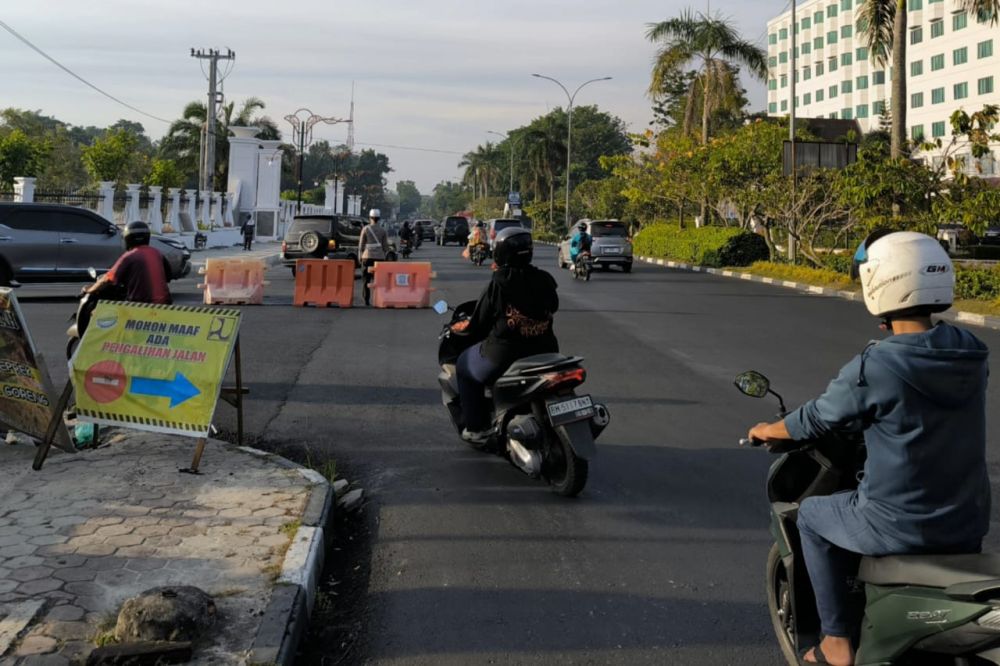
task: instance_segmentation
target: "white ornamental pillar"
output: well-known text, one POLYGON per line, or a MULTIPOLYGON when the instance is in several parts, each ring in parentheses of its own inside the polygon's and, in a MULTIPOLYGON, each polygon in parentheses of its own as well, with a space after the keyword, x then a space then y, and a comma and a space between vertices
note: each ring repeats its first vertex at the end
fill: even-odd
POLYGON ((149 191, 151 198, 151 202, 147 214, 147 223, 150 227, 153 233, 161 233, 163 220, 161 211, 162 203, 162 186, 149 186, 149 191))
POLYGON ((326 211, 332 211, 335 215, 338 211, 336 205, 336 186, 337 184, 335 180, 327 180, 324 182, 325 190, 325 200, 324 207, 326 211))
POLYGON ((181 195, 184 191, 183 188, 169 188, 170 203, 168 209, 168 215, 166 223, 171 229, 175 234, 181 230, 180 218, 181 206, 181 195))
POLYGON ((187 191, 187 225, 182 221, 180 231, 196 232, 197 228, 197 198, 198 190, 191 189, 187 191))
POLYGON ((336 211, 342 213, 344 210, 344 204, 346 185, 346 181, 342 179, 337 179, 336 204, 336 211))
POLYGON ((211 228, 223 228, 222 203, 222 192, 213 192, 212 197, 212 214, 211 218, 212 220, 211 228))
POLYGON ((115 183, 112 181, 101 181, 99 184, 99 192, 101 200, 98 213, 108 221, 114 224, 114 205, 115 183))
POLYGON ((225 212, 223 218, 223 225, 226 227, 235 227, 233 210, 236 199, 236 193, 229 192, 225 194, 226 204, 225 212))
POLYGON ((212 192, 208 190, 200 192, 202 204, 201 211, 201 217, 200 221, 202 226, 206 228, 211 228, 211 200, 212 192))
POLYGON ((137 221, 141 219, 140 212, 140 205, 139 201, 141 184, 126 184, 126 193, 128 197, 124 218, 124 225, 133 221, 137 221))
POLYGON ((14 177, 14 201, 21 203, 30 203, 34 202, 34 195, 36 182, 36 178, 32 177, 14 177))

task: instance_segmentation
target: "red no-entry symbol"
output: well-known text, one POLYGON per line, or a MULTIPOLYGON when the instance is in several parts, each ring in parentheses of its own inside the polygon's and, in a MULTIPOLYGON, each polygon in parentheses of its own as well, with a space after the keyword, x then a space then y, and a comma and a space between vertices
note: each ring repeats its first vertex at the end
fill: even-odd
POLYGON ((115 401, 123 395, 127 386, 127 378, 124 367, 118 362, 110 360, 106 360, 94 364, 85 372, 84 385, 85 391, 95 402, 103 404, 115 401))

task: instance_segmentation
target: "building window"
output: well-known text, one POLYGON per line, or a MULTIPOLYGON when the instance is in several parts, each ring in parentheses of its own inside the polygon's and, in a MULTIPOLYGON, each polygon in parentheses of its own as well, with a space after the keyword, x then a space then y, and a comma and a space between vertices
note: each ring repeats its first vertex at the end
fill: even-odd
POLYGON ((912 45, 920 43, 923 41, 923 34, 922 27, 918 26, 910 30, 910 44, 912 45))
POLYGON ((873 85, 885 85, 885 72, 881 70, 873 71, 873 85))
POLYGON ((801 27, 803 30, 810 29, 811 27, 811 19, 810 17, 806 17, 801 20, 801 27))
POLYGON ((821 61, 815 63, 815 72, 816 76, 822 76, 824 73, 824 65, 821 61))
POLYGON ((851 93, 853 90, 853 82, 849 80, 841 81, 841 92, 845 94, 851 93))
POLYGON ((837 5, 833 4, 826 7, 826 16, 829 18, 836 17, 838 13, 837 5))
POLYGON ((859 90, 863 90, 869 88, 869 77, 866 75, 861 75, 856 78, 856 88, 859 90))
POLYGON ((909 11, 917 11, 922 9, 922 0, 908 0, 908 7, 909 11))
POLYGON ((994 81, 993 76, 990 76, 978 79, 977 86, 978 94, 983 95, 992 93, 994 90, 994 81))
POLYGON ((977 43, 977 54, 980 59, 989 57, 993 55, 993 39, 977 43))
POLYGON ((954 16, 952 18, 953 26, 953 30, 956 31, 963 29, 967 26, 968 14, 964 11, 952 15, 954 16))
POLYGON ((799 107, 799 99, 797 95, 795 98, 794 96, 794 107, 797 108, 799 107))
POLYGON ((852 9, 852 0, 840 0, 840 7, 841 11, 847 11, 852 9))
POLYGON ((836 112, 831 112, 828 117, 831 119, 837 119, 838 115, 836 112))
POLYGON ((788 108, 788 100, 782 100, 781 103, 781 110, 782 112, 786 112, 788 108))
POLYGON ((768 67, 773 68, 777 67, 777 57, 775 56, 770 56, 768 59, 768 67))
POLYGON ((932 138, 939 138, 945 136, 945 123, 946 122, 942 121, 932 123, 932 138))
POLYGON ((968 97, 968 82, 963 82, 961 83, 957 83, 953 85, 953 99, 958 100, 963 99, 968 97))
POLYGON ((837 58, 835 56, 828 59, 828 72, 833 72, 837 70, 838 66, 837 62, 837 58))
POLYGON ((833 98, 837 96, 838 92, 838 85, 834 85, 829 87, 828 92, 828 97, 832 99, 833 98))
POLYGON ((931 71, 937 71, 943 69, 944 65, 944 54, 939 54, 931 57, 931 71))
POLYGON ((914 109, 922 107, 924 104, 924 97, 922 92, 911 94, 910 107, 914 109))
POLYGON ((788 29, 786 28, 781 28, 779 31, 779 39, 782 40, 786 40, 788 37, 788 29))
POLYGON ((835 31, 829 31, 826 35, 826 42, 828 45, 837 43, 838 39, 837 32, 835 31))
POLYGON ((872 111, 873 115, 883 115, 885 112, 885 102, 882 100, 878 100, 873 102, 872 107, 872 111))
POLYGON ((915 60, 910 63, 910 73, 911 77, 920 76, 923 72, 923 60, 915 60))
POLYGON ((777 80, 775 79, 770 79, 768 82, 768 89, 769 91, 773 91, 777 89, 777 80))
POLYGON ((924 137, 924 130, 923 125, 915 125, 911 127, 911 137, 913 141, 923 141, 924 137))
POLYGON ((778 60, 779 63, 784 64, 788 62, 788 53, 787 51, 783 51, 779 53, 778 60))
POLYGON ((803 80, 810 80, 811 78, 811 71, 810 67, 807 66, 803 68, 803 80))
POLYGON ((780 87, 783 88, 787 87, 788 83, 788 77, 785 73, 780 76, 780 87))
POLYGON ((803 105, 807 105, 811 104, 811 94, 806 92, 803 96, 803 105))
POLYGON ((848 24, 841 26, 840 30, 840 34, 841 38, 851 38, 853 35, 853 25, 848 24))
POLYGON ((775 33, 770 33, 768 39, 769 46, 770 45, 776 45, 778 40, 777 34, 775 33))
POLYGON ((818 24, 823 22, 824 15, 822 11, 816 11, 813 16, 813 23, 818 24))
POLYGON ((821 36, 813 39, 813 48, 816 50, 822 49, 824 45, 824 38, 821 36))
POLYGON ((842 66, 850 66, 852 63, 852 54, 850 52, 841 54, 841 62, 840 60, 842 66))
POLYGON ((943 36, 944 32, 944 24, 942 19, 938 19, 930 22, 930 35, 931 39, 943 36))
POLYGON ((817 103, 823 101, 825 92, 823 89, 818 89, 815 93, 815 100, 817 103))
POLYGON ((773 114, 777 113, 777 103, 775 102, 771 102, 768 106, 768 113, 773 114))
POLYGON ((840 117, 843 119, 849 120, 853 118, 853 110, 849 108, 844 108, 840 113, 840 117))
POLYGON ((967 47, 961 47, 961 48, 953 50, 953 64, 958 65, 965 64, 968 59, 968 51, 967 47))
POLYGON ((939 87, 941 88, 936 88, 931 91, 931 104, 940 104, 944 102, 945 96, 944 87, 939 87))
POLYGON ((811 53, 811 44, 808 42, 806 42, 802 44, 801 48, 801 52, 804 56, 811 53))
POLYGON ((868 47, 857 47, 855 55, 855 59, 858 61, 864 61, 868 60, 869 52, 868 47))
POLYGON ((856 110, 856 118, 867 118, 868 114, 869 108, 867 104, 860 104, 862 105, 857 105, 856 110))

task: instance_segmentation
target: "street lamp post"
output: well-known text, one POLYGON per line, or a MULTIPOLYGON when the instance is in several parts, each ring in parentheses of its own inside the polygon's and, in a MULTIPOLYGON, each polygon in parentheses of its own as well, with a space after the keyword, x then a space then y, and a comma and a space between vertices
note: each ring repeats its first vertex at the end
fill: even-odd
POLYGON ((312 141, 313 128, 317 123, 333 124, 350 122, 350 120, 319 116, 304 107, 291 114, 287 115, 283 118, 293 126, 293 145, 297 145, 299 153, 299 159, 297 181, 297 213, 301 213, 301 206, 303 190, 303 180, 304 150, 312 141), (303 112, 309 115, 300 117, 303 112))
POLYGON ((566 94, 568 101, 568 107, 567 111, 568 117, 567 151, 566 184, 565 224, 567 231, 570 226, 570 192, 571 176, 570 172, 571 160, 572 118, 573 105, 576 96, 582 88, 591 83, 602 81, 611 80, 613 77, 605 77, 588 80, 582 83, 571 95, 568 90, 561 82, 554 78, 534 73, 533 77, 544 79, 551 81, 558 85, 566 94))
POLYGON ((489 130, 486 132, 492 134, 503 137, 506 140, 510 141, 509 151, 510 153, 510 164, 509 187, 509 193, 513 192, 514 172, 514 141, 508 133, 503 133, 489 130))

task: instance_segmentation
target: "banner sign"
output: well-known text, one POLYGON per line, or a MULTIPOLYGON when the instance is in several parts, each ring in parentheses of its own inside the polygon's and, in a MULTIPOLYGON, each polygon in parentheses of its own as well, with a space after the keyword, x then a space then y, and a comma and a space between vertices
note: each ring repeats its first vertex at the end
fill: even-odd
POLYGON ((208 436, 220 389, 233 352, 239 329, 240 315, 239 310, 100 301, 70 365, 70 373, 75 389, 78 417, 84 421, 194 437, 208 436))
MULTIPOLYGON (((0 422, 10 429, 43 439, 47 429, 54 416, 53 405, 55 401, 47 373, 35 348, 14 292, 9 288, 0 288, 0 422)), ((56 432, 55 444, 66 451, 75 452, 65 427, 60 427, 56 432)))

